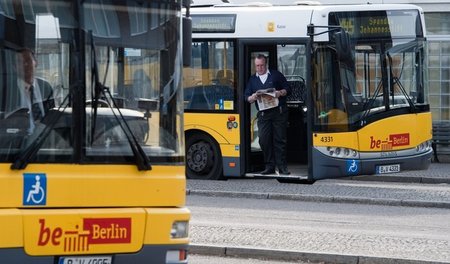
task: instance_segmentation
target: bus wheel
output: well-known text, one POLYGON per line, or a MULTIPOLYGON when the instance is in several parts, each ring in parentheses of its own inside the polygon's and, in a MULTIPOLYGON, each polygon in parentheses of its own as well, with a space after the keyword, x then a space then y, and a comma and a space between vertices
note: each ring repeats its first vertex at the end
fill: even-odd
POLYGON ((218 144, 210 137, 205 135, 194 134, 187 137, 186 146, 186 172, 187 178, 192 179, 200 179, 217 180, 223 178, 223 171, 222 158, 220 153, 218 144))

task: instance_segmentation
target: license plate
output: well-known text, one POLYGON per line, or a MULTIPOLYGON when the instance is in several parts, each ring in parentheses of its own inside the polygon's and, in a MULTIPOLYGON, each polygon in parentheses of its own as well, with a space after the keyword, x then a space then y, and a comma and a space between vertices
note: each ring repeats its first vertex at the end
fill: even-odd
POLYGON ((377 166, 376 169, 376 173, 378 174, 395 173, 400 172, 400 164, 394 164, 392 165, 385 165, 377 166))
POLYGON ((81 257, 72 256, 68 257, 60 257, 58 263, 59 264, 112 264, 112 256, 97 256, 81 257))

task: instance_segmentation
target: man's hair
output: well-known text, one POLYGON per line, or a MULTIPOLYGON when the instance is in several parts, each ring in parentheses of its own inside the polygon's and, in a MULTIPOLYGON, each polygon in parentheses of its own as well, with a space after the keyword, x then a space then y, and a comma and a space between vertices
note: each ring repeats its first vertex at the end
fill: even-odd
POLYGON ((20 54, 26 53, 26 52, 31 54, 34 60, 36 60, 35 54, 33 50, 29 48, 25 47, 23 48, 22 48, 18 50, 20 54))
POLYGON ((267 63, 267 57, 263 54, 259 54, 254 58, 259 59, 264 59, 265 63, 267 63))

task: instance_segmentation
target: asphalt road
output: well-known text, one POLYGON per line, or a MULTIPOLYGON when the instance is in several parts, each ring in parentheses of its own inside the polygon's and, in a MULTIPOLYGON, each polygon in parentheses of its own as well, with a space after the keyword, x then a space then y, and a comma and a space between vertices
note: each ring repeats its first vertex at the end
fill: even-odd
MULTIPOLYGON (((392 261, 399 260, 395 263, 436 262, 450 263, 450 210, 443 208, 418 207, 348 203, 306 202, 296 200, 217 197, 193 195, 188 195, 187 205, 192 213, 190 236, 192 244, 200 246, 204 253, 216 249, 225 249, 228 256, 253 257, 265 256, 277 260, 330 261, 334 263, 375 263, 372 261, 383 259, 392 261), (294 251, 301 254, 288 254, 294 251), (260 251, 266 249, 270 252, 260 251)), ((447 192, 449 187, 437 185, 439 192, 447 192)), ((416 192, 423 187, 413 185, 408 188, 416 192)), ((424 191, 432 193, 433 184, 424 191)), ((385 189, 381 188, 379 194, 382 198, 385 189)), ((373 193, 377 193, 377 188, 372 188, 373 193)), ((405 189, 398 187, 401 193, 405 189)), ((396 192, 394 187, 390 192, 396 192)), ((328 186, 325 191, 332 188, 328 186)))

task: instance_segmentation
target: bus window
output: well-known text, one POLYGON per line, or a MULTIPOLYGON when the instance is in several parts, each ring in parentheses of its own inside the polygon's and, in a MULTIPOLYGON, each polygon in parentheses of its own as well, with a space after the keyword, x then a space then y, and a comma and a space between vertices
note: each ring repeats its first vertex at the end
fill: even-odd
POLYGON ((206 41, 204 42, 193 42, 192 49, 192 61, 191 66, 184 69, 183 79, 184 83, 184 96, 185 110, 235 110, 235 70, 233 42, 225 41, 206 41))
POLYGON ((315 84, 312 92, 316 111, 314 114, 314 123, 329 131, 347 131, 348 118, 346 106, 344 102, 343 94, 341 89, 333 89, 330 87, 341 87, 339 84, 339 79, 334 72, 338 69, 338 65, 336 62, 336 58, 332 50, 328 48, 325 48, 318 50, 317 55, 314 59, 314 67, 316 67, 314 73, 317 73, 313 80, 315 84))
POLYGON ((294 45, 277 45, 278 66, 278 70, 283 73, 288 81, 297 81, 303 79, 306 75, 307 66, 306 57, 306 49, 305 45, 301 44, 302 45, 298 44, 294 45))
POLYGON ((278 70, 284 74, 291 87, 291 94, 287 97, 288 105, 293 106, 294 103, 298 108, 299 104, 305 104, 305 80, 307 68, 306 47, 304 44, 296 44, 294 45, 277 45, 278 70))

